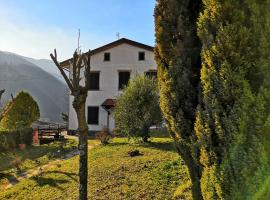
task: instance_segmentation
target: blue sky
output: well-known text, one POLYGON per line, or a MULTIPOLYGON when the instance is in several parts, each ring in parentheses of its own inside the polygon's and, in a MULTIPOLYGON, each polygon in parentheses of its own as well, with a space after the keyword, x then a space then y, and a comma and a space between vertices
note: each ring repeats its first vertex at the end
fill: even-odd
POLYGON ((77 45, 78 27, 81 31, 81 39, 80 41, 82 50, 92 49, 115 40, 116 40, 116 33, 120 32, 120 37, 124 37, 150 45, 154 45, 154 24, 153 11, 155 4, 155 0, 0 0, 0 50, 13 52, 25 56, 37 58, 49 58, 49 53, 55 48, 57 48, 60 59, 65 59, 71 56, 77 45))

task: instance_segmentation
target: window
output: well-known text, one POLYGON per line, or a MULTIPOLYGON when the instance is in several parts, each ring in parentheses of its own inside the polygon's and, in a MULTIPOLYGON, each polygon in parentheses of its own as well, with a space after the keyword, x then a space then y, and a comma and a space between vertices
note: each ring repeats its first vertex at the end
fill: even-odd
POLYGON ((127 85, 130 78, 130 72, 128 71, 120 71, 119 74, 119 90, 121 90, 127 85))
POLYGON ((104 61, 110 61, 110 54, 111 53, 108 52, 104 53, 104 61))
POLYGON ((145 73, 145 74, 147 77, 156 79, 157 77, 157 71, 155 70, 150 70, 146 72, 145 73))
POLYGON ((100 75, 99 77, 100 73, 98 72, 90 72, 89 81, 89 86, 88 90, 99 90, 99 79, 100 75))
POLYGON ((93 125, 98 125, 99 121, 99 107, 93 106, 89 106, 88 109, 88 116, 87 121, 88 119, 88 124, 93 125))
POLYGON ((138 56, 138 60, 141 61, 145 60, 145 52, 139 52, 138 56))

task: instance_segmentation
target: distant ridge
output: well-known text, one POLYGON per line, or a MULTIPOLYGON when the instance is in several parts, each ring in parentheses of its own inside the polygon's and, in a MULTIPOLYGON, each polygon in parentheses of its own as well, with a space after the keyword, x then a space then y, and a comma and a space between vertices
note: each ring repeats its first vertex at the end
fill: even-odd
POLYGON ((64 80, 62 76, 61 75, 61 74, 58 69, 55 65, 52 60, 44 59, 35 59, 27 57, 22 57, 26 60, 34 64, 45 71, 49 73, 60 80, 64 82, 64 80))
MULTIPOLYGON (((41 69, 43 68, 33 63, 41 61, 36 59, 27 58, 8 52, 0 51, 0 89, 5 89, 6 91, 3 95, 1 103, 6 102, 11 98, 12 93, 14 97, 19 91, 23 90, 29 92, 34 98, 38 103, 40 108, 41 114, 41 118, 45 118, 57 122, 62 121, 60 114, 62 112, 67 113, 68 107, 68 91, 66 86, 62 80, 56 77, 58 75, 53 75, 53 71, 41 69)), ((45 60, 46 62, 50 60, 45 60)), ((45 68, 45 65, 42 67, 45 68)))

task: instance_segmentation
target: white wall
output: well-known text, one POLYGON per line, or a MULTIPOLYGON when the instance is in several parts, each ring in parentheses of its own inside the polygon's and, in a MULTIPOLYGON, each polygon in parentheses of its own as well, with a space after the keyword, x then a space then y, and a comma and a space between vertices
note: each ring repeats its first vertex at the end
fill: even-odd
MULTIPOLYGON (((118 89, 118 71, 125 70, 129 70, 131 73, 131 78, 136 74, 141 74, 149 70, 156 70, 156 64, 154 58, 154 52, 150 51, 126 44, 122 44, 117 46, 103 52, 95 54, 91 58, 91 71, 100 71, 100 91, 88 91, 87 106, 99 106, 99 125, 89 125, 89 129, 96 131, 107 125, 107 112, 100 106, 106 99, 111 98, 117 98, 120 92, 118 89), (138 59, 138 51, 145 51, 145 61, 139 61, 138 59), (110 52, 110 62, 104 62, 104 52, 110 52)), ((72 103, 73 97, 70 97, 69 122, 69 129, 73 130, 77 129, 77 121, 75 112, 72 107, 72 103)), ((110 129, 112 130, 114 127, 114 121, 112 115, 110 117, 110 129)), ((86 109, 86 116, 87 114, 87 107, 86 109)))

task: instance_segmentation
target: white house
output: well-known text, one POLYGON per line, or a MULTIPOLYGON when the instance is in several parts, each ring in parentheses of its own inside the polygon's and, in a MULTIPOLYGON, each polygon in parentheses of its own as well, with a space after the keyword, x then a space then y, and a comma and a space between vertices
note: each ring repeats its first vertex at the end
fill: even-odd
MULTIPOLYGON (((113 130, 115 123, 112 115, 110 114, 115 104, 115 100, 120 93, 122 88, 126 85, 131 77, 137 74, 144 74, 151 76, 156 76, 157 70, 156 61, 155 63, 154 56, 153 47, 124 38, 118 40, 95 49, 91 51, 91 65, 90 86, 86 103, 86 112, 89 130, 92 131, 100 131, 104 126, 108 126, 110 130, 113 130)), ((72 105, 73 97, 69 96, 69 130, 77 130, 77 125, 76 115, 72 105)), ((70 68, 68 60, 61 62, 61 65, 68 69, 70 68)))

